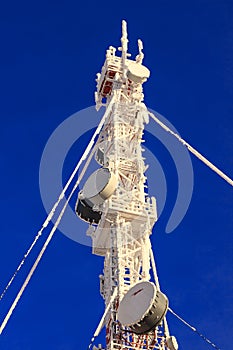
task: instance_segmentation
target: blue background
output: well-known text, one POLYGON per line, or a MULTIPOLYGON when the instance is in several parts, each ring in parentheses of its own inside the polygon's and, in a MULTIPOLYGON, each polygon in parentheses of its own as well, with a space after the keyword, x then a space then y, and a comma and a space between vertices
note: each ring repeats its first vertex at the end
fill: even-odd
MULTIPOLYGON (((38 178, 40 159, 47 140, 55 128, 66 118, 77 111, 94 104, 95 74, 101 70, 107 46, 120 46, 121 19, 127 19, 130 44, 129 51, 136 55, 136 41, 138 37, 144 41, 145 63, 151 71, 151 77, 144 87, 146 104, 161 113, 178 129, 182 136, 228 174, 232 176, 233 48, 233 2, 225 0, 174 1, 170 0, 112 2, 48 1, 22 1, 2 2, 0 13, 1 52, 0 59, 1 175, 0 272, 0 289, 3 290, 46 216, 40 197, 38 178)), ((194 180, 194 191, 190 207, 180 226, 171 234, 165 234, 165 227, 174 203, 177 186, 174 165, 166 157, 163 148, 154 146, 155 156, 168 166, 164 169, 168 183, 168 194, 166 206, 153 234, 152 238, 162 289, 169 297, 172 308, 216 343, 223 350, 231 349, 232 341, 232 188, 193 156, 194 180)), ((57 232, 45 255, 0 339, 0 348, 4 350, 85 350, 103 312, 104 305, 99 293, 98 275, 102 272, 103 258, 92 255, 91 248, 77 244, 62 234, 57 232)), ((181 350, 203 350, 211 347, 169 314, 168 318, 171 331, 177 337, 181 350)), ((36 255, 35 251, 0 304, 0 320, 5 315, 36 255)), ((37 252, 45 239, 45 235, 38 244, 37 252)), ((71 170, 75 164, 68 164, 71 170)))

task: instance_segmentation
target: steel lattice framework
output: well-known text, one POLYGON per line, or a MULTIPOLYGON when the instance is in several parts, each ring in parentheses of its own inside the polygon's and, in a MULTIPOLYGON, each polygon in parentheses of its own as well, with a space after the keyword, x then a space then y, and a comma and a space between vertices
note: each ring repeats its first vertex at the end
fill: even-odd
POLYGON ((85 165, 80 173, 36 259, 0 326, 1 335, 38 265, 60 222, 72 196, 76 191, 94 155, 100 166, 88 179, 79 195, 75 210, 79 217, 90 223, 86 234, 92 237, 93 254, 105 257, 103 275, 100 275, 100 292, 105 301, 105 311, 88 348, 90 349, 103 326, 106 326, 106 345, 93 346, 93 350, 103 349, 108 350, 140 350, 144 349, 177 350, 178 346, 175 336, 170 336, 166 316, 168 310, 184 324, 215 349, 219 349, 216 345, 194 327, 168 307, 168 298, 161 292, 150 240, 153 226, 157 220, 156 200, 145 192, 146 170, 142 146, 144 125, 149 122, 149 116, 164 130, 174 137, 196 157, 233 187, 233 180, 212 163, 176 133, 158 119, 156 115, 148 111, 143 101, 144 96, 142 86, 151 73, 142 63, 144 57, 142 42, 138 40, 139 52, 135 60, 129 59, 126 22, 122 21, 121 51, 121 57, 115 55, 116 49, 111 45, 107 51, 105 62, 101 72, 97 74, 97 89, 95 97, 97 111, 102 106, 106 108, 105 112, 86 149, 29 248, 0 296, 0 302, 18 274, 36 243, 52 219, 68 188, 85 160, 85 165), (149 282, 152 278, 153 271, 154 282, 149 282))
POLYGON ((130 60, 127 51, 128 41, 127 37, 126 22, 122 21, 121 58, 115 55, 116 49, 110 46, 106 54, 106 59, 101 73, 97 74, 97 91, 95 95, 96 106, 97 110, 102 106, 106 107, 105 123, 99 135, 97 142, 98 147, 95 156, 96 161, 103 167, 107 168, 116 176, 117 186, 113 194, 103 203, 93 205, 92 210, 101 213, 101 218, 97 225, 90 225, 86 233, 92 237, 93 253, 105 257, 103 275, 100 275, 100 292, 104 299, 107 311, 105 319, 106 333, 106 350, 121 349, 168 349, 166 342, 169 336, 168 326, 165 317, 158 327, 151 332, 139 335, 134 333, 128 328, 121 325, 117 318, 118 307, 123 297, 130 287, 141 281, 150 281, 152 265, 154 264, 155 280, 159 288, 150 240, 153 226, 157 219, 156 201, 154 197, 149 197, 145 190, 145 178, 146 165, 144 161, 142 144, 144 125, 149 122, 148 110, 143 102, 144 97, 142 87, 143 82, 149 77, 149 70, 142 64, 143 56, 141 39, 138 41, 139 53, 135 60, 130 60), (114 297, 115 288, 117 291, 114 297))

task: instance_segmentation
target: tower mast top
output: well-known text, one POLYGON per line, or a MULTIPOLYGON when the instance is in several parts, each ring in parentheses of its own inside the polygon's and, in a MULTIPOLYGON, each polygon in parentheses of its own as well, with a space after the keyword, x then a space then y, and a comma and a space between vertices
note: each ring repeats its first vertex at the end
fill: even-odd
POLYGON ((131 54, 128 51, 127 23, 124 19, 122 22, 122 27, 121 46, 117 49, 122 52, 120 57, 116 55, 116 48, 110 46, 107 50, 106 55, 106 59, 102 68, 101 73, 97 73, 97 90, 95 93, 95 101, 97 110, 102 106, 107 106, 113 96, 113 91, 121 91, 122 98, 127 100, 133 103, 142 102, 144 97, 142 88, 142 84, 150 77, 150 71, 142 63, 144 56, 143 51, 143 45, 140 39, 138 41, 138 54, 135 59, 130 59, 131 54))
POLYGON ((129 56, 131 55, 127 53, 128 49, 128 42, 127 27, 127 23, 124 19, 122 22, 122 30, 121 45, 122 45, 119 49, 121 52, 122 50, 122 63, 124 68, 126 66, 126 62, 127 56, 129 56))

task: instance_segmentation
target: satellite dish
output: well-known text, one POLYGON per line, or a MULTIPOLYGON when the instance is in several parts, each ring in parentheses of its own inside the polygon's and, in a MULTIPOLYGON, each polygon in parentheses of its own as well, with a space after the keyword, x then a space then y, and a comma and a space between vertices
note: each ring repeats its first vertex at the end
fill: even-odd
POLYGON ((98 224, 101 218, 102 213, 99 211, 95 211, 84 201, 80 199, 79 198, 76 204, 76 214, 83 220, 91 224, 98 224))
POLYGON ((140 282, 133 286, 125 295, 120 303, 118 311, 118 319, 121 324, 130 328, 134 333, 139 334, 143 334, 147 333, 151 331, 160 324, 166 313, 168 308, 168 301, 167 297, 156 288, 155 284, 147 281, 143 281, 145 282, 140 282))
POLYGON ((98 224, 101 218, 102 212, 98 210, 94 210, 93 207, 96 205, 101 205, 107 199, 112 195, 116 188, 117 184, 117 180, 115 175, 107 168, 100 168, 93 173, 88 179, 85 184, 83 190, 79 192, 78 200, 76 204, 76 212, 79 217, 83 220, 89 223, 98 224))
POLYGON ((88 179, 85 184, 82 192, 80 192, 79 198, 83 199, 88 205, 92 207, 95 205, 99 205, 101 204, 113 194, 117 186, 117 180, 115 175, 107 168, 101 168, 97 170, 88 178, 88 179))
POLYGON ((128 65, 127 77, 132 81, 136 83, 142 84, 144 82, 149 78, 150 74, 150 70, 143 65, 142 65, 133 61, 128 65))

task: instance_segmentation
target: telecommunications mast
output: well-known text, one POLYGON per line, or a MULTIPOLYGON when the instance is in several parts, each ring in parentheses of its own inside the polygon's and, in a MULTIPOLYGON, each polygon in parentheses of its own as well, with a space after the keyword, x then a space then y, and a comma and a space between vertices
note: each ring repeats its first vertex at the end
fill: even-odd
POLYGON ((105 107, 105 121, 96 143, 95 159, 100 166, 88 179, 83 188, 79 193, 76 208, 77 215, 90 224, 87 233, 92 239, 93 254, 104 256, 104 273, 100 277, 100 292, 105 301, 105 311, 100 328, 105 324, 106 330, 106 345, 93 346, 93 349, 104 349, 108 350, 121 349, 162 349, 178 350, 178 345, 174 336, 170 336, 166 318, 166 313, 168 309, 168 299, 160 290, 157 274, 150 241, 153 226, 157 219, 156 201, 154 197, 149 197, 145 191, 145 165, 141 147, 144 125, 149 122, 149 114, 143 100, 143 93, 142 84, 149 78, 150 72, 142 63, 144 55, 142 41, 138 40, 139 52, 135 60, 129 59, 126 22, 122 21, 121 58, 115 55, 116 49, 110 46, 106 54, 106 59, 101 71, 97 76, 97 90, 95 94, 96 108, 105 107), (153 271, 155 282, 151 282, 151 271, 153 271))
POLYGON ((43 232, 48 226, 65 196, 68 189, 84 161, 85 163, 70 193, 67 197, 32 267, 0 325, 0 335, 1 335, 24 292, 56 230, 73 195, 76 191, 94 155, 99 167, 87 180, 79 194, 75 209, 78 216, 89 224, 87 233, 92 239, 92 253, 104 257, 104 271, 100 278, 100 292, 105 302, 105 311, 88 348, 94 350, 102 349, 107 350, 178 350, 178 344, 175 337, 170 335, 166 317, 168 310, 184 324, 215 349, 220 350, 216 345, 172 310, 168 304, 168 298, 161 292, 150 240, 153 226, 157 220, 156 201, 154 197, 149 198, 146 189, 146 166, 142 154, 143 150, 141 146, 144 127, 151 117, 158 125, 175 138, 196 157, 233 187, 233 180, 218 168, 176 133, 167 126, 148 110, 143 102, 143 93, 142 84, 149 78, 150 72, 142 63, 144 57, 142 41, 138 40, 139 53, 134 60, 129 59, 126 22, 122 21, 121 51, 121 57, 115 55, 116 49, 110 46, 106 54, 106 59, 101 71, 97 76, 97 89, 95 97, 97 111, 102 106, 107 108, 86 149, 44 222, 0 296, 1 301, 18 274, 43 232), (98 348, 93 344, 104 325, 106 329, 106 340, 104 345, 99 344, 98 348))

